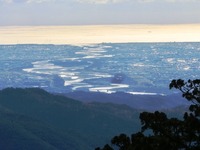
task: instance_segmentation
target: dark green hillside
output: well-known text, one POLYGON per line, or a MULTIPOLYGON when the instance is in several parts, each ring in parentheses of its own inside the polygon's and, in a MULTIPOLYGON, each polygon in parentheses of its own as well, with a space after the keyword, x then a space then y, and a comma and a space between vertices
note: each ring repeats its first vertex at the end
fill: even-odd
POLYGON ((1 107, 0 118, 1 118, 0 123, 0 149, 7 150, 26 150, 47 149, 51 150, 58 149, 80 149, 72 141, 72 140, 65 136, 52 130, 53 128, 46 124, 37 120, 23 116, 24 115, 15 114, 6 110, 2 110, 2 108, 1 107))
POLYGON ((10 150, 17 149, 15 150, 30 149, 43 149, 41 150, 50 149, 89 150, 108 141, 113 136, 119 133, 129 133, 137 131, 139 122, 138 120, 139 112, 132 109, 124 105, 117 105, 109 103, 105 104, 97 103, 84 103, 67 98, 63 96, 59 96, 50 94, 44 90, 31 88, 27 89, 13 88, 9 88, 1 91, 0 92, 0 148, 10 150))

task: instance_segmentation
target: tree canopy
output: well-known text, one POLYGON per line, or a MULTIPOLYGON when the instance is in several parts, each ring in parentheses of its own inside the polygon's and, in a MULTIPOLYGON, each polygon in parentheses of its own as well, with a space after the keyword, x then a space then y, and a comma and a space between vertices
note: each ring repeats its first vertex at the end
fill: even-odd
POLYGON ((185 81, 181 79, 172 80, 169 86, 170 89, 174 88, 179 90, 182 92, 182 96, 193 103, 190 106, 188 111, 183 115, 183 119, 173 118, 168 118, 166 114, 162 112, 157 111, 153 113, 147 112, 143 112, 140 114, 141 126, 141 130, 137 133, 132 134, 130 137, 125 134, 121 134, 112 138, 111 145, 107 144, 102 148, 97 148, 94 150, 170 150, 168 149, 175 150, 181 149, 192 150, 196 150, 200 149, 200 79, 185 81))

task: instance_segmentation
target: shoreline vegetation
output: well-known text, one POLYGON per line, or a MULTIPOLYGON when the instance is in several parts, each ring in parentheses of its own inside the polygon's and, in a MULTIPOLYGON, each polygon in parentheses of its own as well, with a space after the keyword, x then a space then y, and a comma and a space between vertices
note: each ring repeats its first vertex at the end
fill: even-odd
POLYGON ((137 24, 133 25, 99 25, 67 26, 0 26, 0 44, 4 45, 11 44, 60 44, 79 45, 83 45, 103 43, 113 43, 148 42, 200 42, 200 24, 188 24, 166 25, 152 25, 137 24))

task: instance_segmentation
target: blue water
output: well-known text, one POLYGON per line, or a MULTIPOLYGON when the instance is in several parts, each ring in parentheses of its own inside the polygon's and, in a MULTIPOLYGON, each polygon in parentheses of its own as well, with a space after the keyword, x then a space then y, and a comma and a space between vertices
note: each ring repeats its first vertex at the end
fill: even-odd
POLYGON ((118 44, 105 43, 101 44, 84 46, 58 45, 0 45, 0 88, 13 87, 40 87, 52 92, 69 92, 78 90, 83 91, 103 92, 110 93, 118 91, 127 92, 153 93, 166 94, 170 93, 168 86, 171 80, 179 78, 186 79, 194 79, 199 78, 200 72, 200 43, 136 43, 118 44))

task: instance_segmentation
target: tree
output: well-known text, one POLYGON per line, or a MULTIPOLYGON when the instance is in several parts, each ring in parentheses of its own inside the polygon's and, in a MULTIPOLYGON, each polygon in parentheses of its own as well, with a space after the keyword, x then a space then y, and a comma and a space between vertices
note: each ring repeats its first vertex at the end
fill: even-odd
POLYGON ((192 103, 189 108, 189 112, 185 112, 182 120, 175 118, 168 118, 166 114, 162 112, 157 111, 153 113, 148 112, 144 112, 140 114, 140 118, 142 127, 140 132, 133 134, 129 137, 125 134, 120 134, 119 136, 115 136, 111 141, 111 146, 107 144, 102 148, 96 148, 99 150, 116 150, 116 148, 119 150, 170 150, 168 149, 174 150, 183 149, 192 150, 196 150, 200 149, 200 80, 191 80, 185 81, 181 79, 176 80, 172 80, 169 86, 170 89, 174 88, 179 90, 182 92, 182 96, 192 103))

